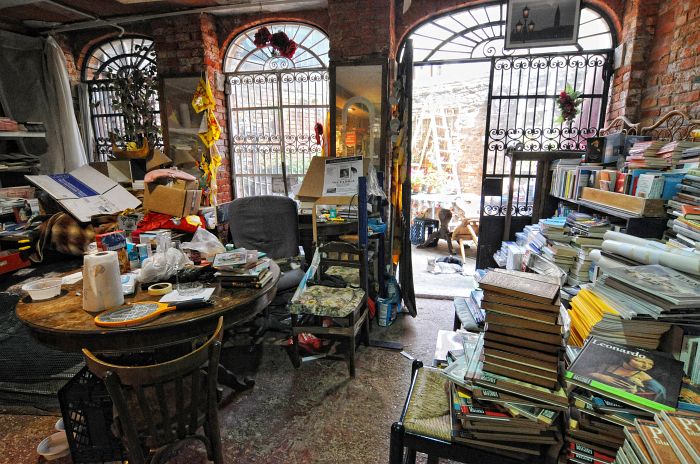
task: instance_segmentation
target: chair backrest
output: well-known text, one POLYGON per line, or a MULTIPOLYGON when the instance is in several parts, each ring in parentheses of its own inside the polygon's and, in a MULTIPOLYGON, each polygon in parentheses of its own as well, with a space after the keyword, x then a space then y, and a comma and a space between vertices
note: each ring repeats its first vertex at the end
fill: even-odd
POLYGON ((162 363, 142 366, 130 366, 116 365, 99 359, 87 349, 82 349, 89 370, 104 381, 114 404, 120 434, 125 441, 130 461, 136 463, 145 462, 142 446, 154 449, 195 435, 199 426, 217 410, 217 375, 223 328, 223 317, 221 317, 211 338, 194 351, 176 359, 162 363))
POLYGON ((234 244, 238 247, 253 249, 264 252, 273 259, 296 257, 299 253, 298 247, 300 242, 299 235, 297 204, 289 198, 281 196, 254 196, 236 199, 230 203, 229 210, 229 229, 234 244))
POLYGON ((339 266, 359 269, 360 275, 360 287, 366 291, 368 288, 367 264, 364 250, 356 245, 346 242, 329 242, 318 247, 318 251, 320 259, 318 273, 321 276, 326 270, 332 266, 339 266))

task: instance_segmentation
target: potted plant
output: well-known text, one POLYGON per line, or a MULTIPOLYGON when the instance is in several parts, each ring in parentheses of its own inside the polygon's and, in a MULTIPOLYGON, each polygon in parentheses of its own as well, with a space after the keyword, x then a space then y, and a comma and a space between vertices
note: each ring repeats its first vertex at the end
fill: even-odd
POLYGON ((413 193, 419 193, 423 190, 425 179, 425 173, 421 168, 416 170, 412 170, 411 175, 411 184, 413 193))

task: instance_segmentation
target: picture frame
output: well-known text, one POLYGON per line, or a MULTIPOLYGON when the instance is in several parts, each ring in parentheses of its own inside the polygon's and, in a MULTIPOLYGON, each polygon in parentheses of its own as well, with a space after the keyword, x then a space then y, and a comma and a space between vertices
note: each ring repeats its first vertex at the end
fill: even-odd
POLYGON ((161 78, 160 92, 160 101, 161 123, 166 153, 177 165, 179 159, 185 157, 185 162, 191 157, 197 160, 205 148, 198 134, 206 112, 196 113, 191 103, 193 95, 202 76, 193 74, 181 76, 166 76, 161 78))
POLYGON ((512 49, 572 45, 577 44, 581 5, 581 0, 508 0, 504 49, 512 49))

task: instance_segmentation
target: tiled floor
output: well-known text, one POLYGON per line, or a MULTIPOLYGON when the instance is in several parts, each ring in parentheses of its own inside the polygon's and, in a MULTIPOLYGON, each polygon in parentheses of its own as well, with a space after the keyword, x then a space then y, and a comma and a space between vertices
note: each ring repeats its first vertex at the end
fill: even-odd
MULTIPOLYGON (((226 464, 281 463, 325 463, 364 464, 387 463, 390 426, 399 416, 408 387, 411 362, 397 351, 372 347, 359 349, 357 360, 357 378, 349 380, 345 363, 320 360, 304 363, 298 371, 292 367, 283 348, 266 344, 252 354, 234 347, 224 348, 223 361, 228 366, 257 364, 257 371, 253 375, 257 385, 249 392, 225 397, 220 413, 221 429, 226 464)), ((437 330, 452 328, 452 301, 420 299, 418 303, 418 317, 414 319, 402 314, 391 327, 383 328, 373 325, 371 337, 375 339, 401 341, 406 352, 419 359, 432 361, 437 330)), ((16 415, 0 415, 0 463, 15 464, 44 462, 36 452, 37 443, 52 432, 57 416, 16 415)), ((174 457, 170 462, 196 464, 206 461, 201 455, 186 448, 180 455, 174 457)), ((70 464, 70 457, 52 461, 57 464, 70 464)))

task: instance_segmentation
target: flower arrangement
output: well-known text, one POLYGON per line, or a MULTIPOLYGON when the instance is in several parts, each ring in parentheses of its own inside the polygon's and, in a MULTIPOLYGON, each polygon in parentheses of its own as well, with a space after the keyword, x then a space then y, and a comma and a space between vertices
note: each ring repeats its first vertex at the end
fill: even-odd
POLYGON ((273 50, 273 54, 279 53, 280 56, 290 59, 294 56, 298 46, 296 42, 288 37, 285 32, 279 31, 274 34, 270 32, 268 28, 263 26, 255 33, 253 42, 257 48, 262 48, 268 46, 272 46, 273 50))
POLYGON ((560 113, 555 122, 562 123, 566 121, 571 122, 578 114, 580 105, 582 101, 580 92, 576 91, 571 85, 567 84, 564 90, 560 92, 558 102, 560 113))

